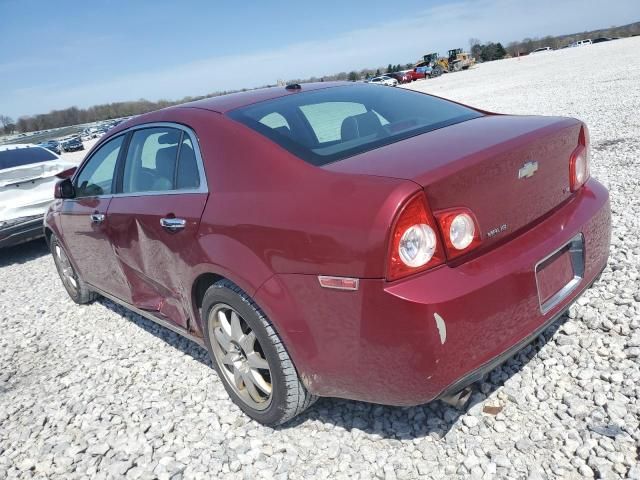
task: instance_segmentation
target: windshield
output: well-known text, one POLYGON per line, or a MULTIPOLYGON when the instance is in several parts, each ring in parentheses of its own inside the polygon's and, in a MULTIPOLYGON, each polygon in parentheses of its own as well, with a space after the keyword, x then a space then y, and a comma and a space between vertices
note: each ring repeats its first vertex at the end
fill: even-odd
POLYGON ((482 116, 479 112, 445 100, 403 89, 374 86, 363 84, 356 84, 293 94, 230 111, 229 116, 262 134, 305 161, 318 166, 323 165, 439 128, 482 116))
POLYGON ((55 154, 41 147, 30 147, 28 148, 20 148, 5 150, 0 150, 0 170, 5 169, 32 164, 53 160, 58 158, 55 154))

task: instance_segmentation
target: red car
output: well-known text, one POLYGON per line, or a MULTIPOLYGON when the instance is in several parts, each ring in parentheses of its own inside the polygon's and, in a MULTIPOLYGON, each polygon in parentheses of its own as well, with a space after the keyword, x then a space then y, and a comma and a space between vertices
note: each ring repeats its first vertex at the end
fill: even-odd
POLYGON ((405 72, 408 78, 408 82, 415 81, 420 79, 424 79, 428 76, 425 72, 425 68, 431 68, 429 67, 421 67, 420 71, 418 71, 418 68, 415 68, 406 72, 405 72))
POLYGON ((572 118, 496 115, 422 93, 355 83, 319 83, 264 89, 198 101, 139 116, 107 133, 91 151, 72 178, 59 182, 44 227, 63 284, 75 302, 86 303, 102 295, 207 347, 228 395, 251 417, 269 426, 281 423, 304 411, 320 395, 393 405, 414 405, 449 396, 477 380, 524 346, 561 315, 598 277, 609 258, 610 212, 607 189, 589 176, 589 137, 586 125, 572 118))

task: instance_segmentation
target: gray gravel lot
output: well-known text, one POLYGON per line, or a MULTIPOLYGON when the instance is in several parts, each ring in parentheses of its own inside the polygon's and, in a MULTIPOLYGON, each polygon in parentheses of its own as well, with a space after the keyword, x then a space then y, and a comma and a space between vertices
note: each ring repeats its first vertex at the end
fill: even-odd
POLYGON ((614 228, 610 262, 600 281, 572 307, 568 317, 546 331, 542 337, 488 377, 466 412, 459 412, 439 402, 411 408, 393 408, 325 398, 293 423, 274 431, 249 420, 229 401, 202 348, 104 300, 80 308, 68 300, 43 241, 0 251, 0 478, 269 478, 396 479, 459 477, 482 478, 640 478, 640 289, 640 185, 640 38, 479 65, 476 69, 412 84, 416 88, 499 112, 578 116, 590 125, 592 145, 592 173, 611 189, 614 228))

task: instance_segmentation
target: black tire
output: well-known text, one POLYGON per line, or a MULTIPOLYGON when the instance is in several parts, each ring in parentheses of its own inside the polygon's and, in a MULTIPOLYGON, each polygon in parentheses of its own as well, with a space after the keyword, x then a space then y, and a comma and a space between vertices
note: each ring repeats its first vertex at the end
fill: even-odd
POLYGON ((67 292, 73 301, 78 304, 85 304, 93 302, 97 298, 97 294, 89 289, 86 283, 81 278, 69 260, 66 252, 54 234, 52 234, 49 242, 52 255, 61 280, 67 292))
POLYGON ((263 425, 275 426, 285 423, 304 411, 316 401, 317 397, 309 393, 299 378, 294 365, 283 343, 268 318, 245 292, 228 280, 222 280, 209 287, 204 296, 201 311, 202 315, 205 344, 209 352, 213 364, 227 392, 234 403, 247 415, 263 425), (237 393, 228 376, 231 368, 223 366, 218 360, 214 348, 220 354, 220 344, 214 336, 213 329, 216 313, 223 308, 228 307, 238 314, 244 326, 254 333, 263 359, 268 363, 271 392, 267 406, 262 409, 254 408, 237 393), (214 342, 219 346, 214 347, 214 342))

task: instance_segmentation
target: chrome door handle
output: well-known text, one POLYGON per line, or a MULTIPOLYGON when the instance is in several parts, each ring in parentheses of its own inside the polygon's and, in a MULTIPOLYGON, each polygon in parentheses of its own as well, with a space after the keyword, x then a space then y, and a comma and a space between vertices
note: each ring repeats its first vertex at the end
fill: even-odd
POLYGON ((185 228, 186 224, 186 220, 178 218, 161 218, 160 223, 162 227, 170 231, 177 231, 185 228))
POLYGON ((99 224, 103 222, 105 218, 105 214, 95 213, 90 215, 91 221, 93 223, 99 224))

